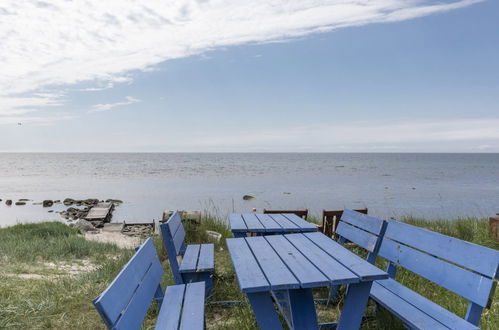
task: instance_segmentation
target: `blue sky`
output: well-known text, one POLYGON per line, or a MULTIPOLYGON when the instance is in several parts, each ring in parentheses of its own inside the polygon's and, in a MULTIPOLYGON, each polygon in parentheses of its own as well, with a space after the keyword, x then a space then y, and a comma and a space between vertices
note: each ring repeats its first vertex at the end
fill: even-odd
MULTIPOLYGON (((8 92, 0 95, 0 151, 225 151, 390 152, 499 152, 499 2, 489 1, 443 1, 438 4, 459 4, 458 8, 428 10, 436 1, 412 1, 413 7, 374 10, 372 18, 364 19, 365 13, 349 7, 345 12, 349 24, 342 20, 322 22, 324 18, 301 13, 303 8, 288 8, 284 16, 279 16, 285 5, 267 18, 262 19, 260 32, 258 19, 237 27, 239 34, 231 34, 232 23, 221 20, 219 25, 205 25, 199 16, 210 9, 202 8, 187 18, 199 25, 187 33, 203 28, 222 32, 202 38, 181 38, 176 43, 174 31, 166 31, 163 36, 170 46, 157 52, 150 50, 163 47, 154 33, 144 29, 143 39, 152 39, 152 48, 134 46, 142 43, 141 38, 123 41, 131 46, 118 49, 119 35, 110 46, 102 35, 96 39, 109 49, 98 57, 86 46, 96 41, 79 36, 71 46, 48 38, 40 53, 44 60, 29 70, 16 71, 16 65, 29 66, 36 62, 29 51, 35 40, 11 37, 7 44, 14 55, 0 58, 10 80, 3 79, 8 92), (16 55, 24 50, 29 56, 21 56, 18 64, 16 55), (61 49, 68 52, 65 57, 57 57, 61 49), (285 20, 304 14, 291 23, 285 20), (382 16, 391 9, 392 18, 382 16), (78 61, 70 59, 85 53, 78 61), (293 26, 302 20, 305 26, 293 26)), ((51 8, 44 5, 33 8, 33 14, 51 8)), ((380 5, 387 6, 396 1, 379 0, 380 5)), ((319 1, 309 5, 314 7, 327 6, 319 1)), ((55 27, 51 33, 62 38, 55 27)))

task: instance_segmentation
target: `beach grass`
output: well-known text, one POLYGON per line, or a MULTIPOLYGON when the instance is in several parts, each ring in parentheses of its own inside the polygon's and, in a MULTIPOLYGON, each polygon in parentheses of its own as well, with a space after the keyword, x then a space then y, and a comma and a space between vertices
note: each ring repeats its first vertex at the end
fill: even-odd
MULTIPOLYGON (((91 302, 112 280, 133 254, 133 249, 121 249, 114 245, 85 240, 77 230, 56 222, 19 225, 0 229, 0 328, 47 329, 104 329, 104 325, 91 302), (67 266, 73 266, 79 271, 71 273, 67 266)), ((187 243, 200 243, 213 242, 215 246, 215 271, 213 292, 206 305, 206 324, 208 329, 257 329, 256 321, 245 296, 240 293, 233 267, 224 240, 232 235, 224 219, 207 214, 200 223, 185 222, 187 243), (216 231, 222 235, 221 241, 215 241, 205 230, 216 231)), ((488 221, 484 219, 465 219, 428 221, 423 219, 407 218, 406 222, 496 249, 499 244, 488 235, 488 221)), ((398 280, 451 311, 463 316, 466 310, 466 301, 444 289, 407 271, 401 270, 397 276, 398 280)), ((376 309, 374 303, 370 302, 366 312, 367 321, 363 323, 362 329, 404 329, 402 323, 381 308, 376 309)), ((336 321, 341 310, 342 294, 338 303, 317 306, 319 322, 336 321)), ((484 311, 480 326, 484 329, 494 329, 499 323, 499 300, 495 296, 491 309, 484 311)), ((165 271, 162 281, 163 288, 174 283, 160 236, 156 234, 154 241, 165 271)), ((142 329, 153 329, 158 307, 153 303, 142 329)), ((316 297, 327 297, 327 289, 315 291, 316 297)), ((360 250, 354 248, 355 253, 363 254, 360 250)))

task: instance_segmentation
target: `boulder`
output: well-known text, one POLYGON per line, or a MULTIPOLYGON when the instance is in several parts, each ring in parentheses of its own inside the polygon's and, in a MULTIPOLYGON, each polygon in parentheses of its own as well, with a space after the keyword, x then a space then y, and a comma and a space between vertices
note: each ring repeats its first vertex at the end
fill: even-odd
POLYGON ((65 200, 64 198, 63 204, 67 206, 69 206, 73 204, 74 204, 75 201, 73 200, 75 199, 67 198, 65 200))
POLYGON ((82 233, 94 231, 96 231, 96 229, 92 224, 92 223, 88 221, 83 219, 79 219, 74 223, 74 227, 78 228, 82 233))
POLYGON ((53 201, 51 200, 44 200, 42 204, 44 208, 45 207, 51 207, 53 205, 53 201))
POLYGON ((12 200, 8 199, 9 200, 6 200, 5 204, 9 206, 12 205, 12 200))
POLYGON ((26 202, 22 201, 18 201, 14 204, 19 206, 26 205, 26 202))
POLYGON ((91 222, 95 228, 103 228, 104 226, 104 222, 102 221, 93 221, 91 222))

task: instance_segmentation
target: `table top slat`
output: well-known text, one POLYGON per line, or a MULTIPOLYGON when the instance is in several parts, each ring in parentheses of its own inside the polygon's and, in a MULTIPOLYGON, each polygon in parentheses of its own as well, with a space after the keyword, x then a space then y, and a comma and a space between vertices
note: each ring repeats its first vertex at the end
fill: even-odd
POLYGON ((273 248, 282 260, 300 282, 301 287, 305 288, 329 285, 330 280, 319 270, 297 249, 282 235, 272 235, 264 237, 273 248))
POLYGON ((284 237, 292 244, 313 264, 326 276, 328 277, 332 285, 337 284, 355 283, 359 281, 359 277, 333 258, 318 246, 302 234, 289 234, 284 237))
POLYGON ((288 230, 295 230, 299 228, 295 223, 289 220, 284 216, 281 214, 268 214, 271 218, 283 228, 287 229, 288 230))
POLYGON ((295 214, 289 213, 285 213, 287 214, 282 214, 284 217, 290 221, 303 230, 318 231, 317 226, 307 221, 300 217, 295 214))
POLYGON ((232 231, 239 231, 246 232, 248 229, 243 219, 242 214, 230 214, 229 217, 230 226, 232 231))
POLYGON ((388 278, 388 274, 382 270, 376 267, 348 250, 322 233, 315 232, 313 233, 305 233, 303 234, 315 244, 321 248, 339 262, 361 278, 361 280, 375 280, 388 278))
POLYGON ((270 284, 272 290, 291 289, 300 288, 300 283, 291 272, 263 236, 253 237, 244 238, 246 242, 247 242, 267 279, 270 284))
POLYGON ((251 229, 252 232, 266 232, 265 228, 260 221, 253 212, 248 214, 242 214, 242 216, 245 222, 248 229, 251 229))
POLYGON ((267 214, 255 214, 267 231, 272 232, 277 232, 284 231, 284 229, 273 219, 267 214))
POLYGON ((237 276, 237 277, 241 291, 245 293, 264 291, 270 290, 270 285, 254 256, 246 241, 242 238, 228 238, 226 242, 237 276))

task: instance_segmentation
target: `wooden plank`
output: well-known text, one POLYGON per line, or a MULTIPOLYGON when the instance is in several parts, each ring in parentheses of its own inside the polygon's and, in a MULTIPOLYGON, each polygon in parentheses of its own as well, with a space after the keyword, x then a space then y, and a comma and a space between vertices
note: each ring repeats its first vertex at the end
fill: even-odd
POLYGON ((352 242, 353 242, 362 247, 370 252, 373 252, 376 246, 377 241, 378 237, 370 233, 353 226, 345 222, 341 221, 338 226, 336 233, 341 236, 352 242))
POLYGON ((161 308, 159 312, 158 319, 155 328, 156 330, 171 329, 178 329, 180 322, 181 313, 185 290, 186 285, 182 284, 180 285, 176 285, 168 286, 166 290, 161 308))
POLYGON ((337 261, 302 234, 290 234, 283 236, 292 244, 329 279, 331 285, 338 284, 343 284, 359 282, 359 277, 337 261))
POLYGON ((172 235, 173 236, 174 236, 181 225, 181 217, 179 212, 177 211, 173 213, 167 221, 168 226, 172 235))
POLYGON ((247 228, 246 224, 243 219, 241 214, 230 214, 229 217, 229 219, 231 231, 236 232, 247 232, 247 228))
POLYGON ((377 283, 377 281, 373 283, 370 294, 373 299, 399 318, 401 319, 412 328, 417 329, 432 329, 439 330, 437 329, 448 330, 449 328, 445 326, 425 313, 377 283))
POLYGON ((194 244, 192 245, 188 245, 179 268, 179 271, 184 273, 185 272, 196 272, 199 256, 200 247, 202 247, 198 244, 194 244))
POLYGON ((244 238, 227 238, 226 242, 237 277, 240 288, 242 292, 246 293, 263 291, 267 291, 270 289, 270 285, 244 238))
POLYGON ((177 231, 174 235, 173 238, 173 242, 175 249, 176 254, 179 255, 184 244, 185 234, 185 230, 183 225, 181 223, 177 231))
POLYGON ((331 281, 319 270, 297 249, 282 235, 271 235, 269 236, 265 236, 265 239, 272 247, 293 274, 299 281, 302 288, 308 288, 320 286, 327 286, 331 281))
POLYGON ((349 209, 345 209, 342 216, 340 220, 363 229, 372 233, 379 235, 383 225, 383 220, 361 213, 349 209))
POLYGON ((265 232, 265 228, 256 216, 255 214, 251 213, 247 214, 243 214, 242 216, 245 222, 249 232, 265 232))
POLYGON ((361 280, 369 280, 384 279, 388 277, 388 274, 380 269, 372 265, 365 260, 356 255, 321 233, 316 232, 314 233, 304 233, 305 236, 331 256, 358 276, 359 276, 361 280))
POLYGON ((100 312, 105 314, 108 321, 112 324, 116 322, 122 311, 129 302, 134 294, 136 289, 151 265, 154 259, 158 260, 157 254, 151 238, 148 238, 126 265, 123 268, 111 283, 93 302, 95 306, 100 312))
POLYGON ((434 232, 397 221, 389 220, 385 236, 397 241, 401 241, 405 244, 451 262, 470 269, 492 278, 498 278, 499 255, 499 251, 434 232))
POLYGON ((431 281, 458 294, 467 299, 474 302, 483 307, 487 307, 494 281, 494 280, 479 274, 474 273, 412 248, 396 242, 385 237, 381 245, 379 255, 431 281))
POLYGON ((315 225, 301 218, 295 214, 290 213, 286 213, 281 215, 293 223, 303 231, 318 231, 318 227, 315 225))
POLYGON ((186 285, 182 314, 180 329, 191 330, 200 330, 204 329, 204 312, 205 290, 205 282, 194 282, 186 285))
POLYGON ((475 328, 471 324, 455 314, 450 312, 444 308, 422 296, 401 284, 392 279, 376 281, 376 283, 382 286, 428 315, 451 329, 466 329, 475 328))
POLYGON ((299 227, 293 222, 289 220, 281 214, 269 214, 270 217, 284 229, 284 231, 288 232, 293 230, 297 230, 299 227))
POLYGON ((272 290, 291 289, 300 288, 300 283, 290 271, 262 235, 258 237, 252 237, 244 238, 253 253, 270 285, 272 290))
POLYGON ((163 272, 161 265, 157 259, 151 265, 141 282, 134 293, 134 294, 114 326, 115 329, 139 329, 143 321, 151 303, 155 292, 160 282, 163 272))
POLYGON ((279 232, 283 230, 283 228, 267 214, 255 214, 264 227, 266 232, 279 232))
POLYGON ((202 244, 200 248, 199 258, 198 261, 197 270, 198 272, 205 271, 213 271, 214 269, 214 244, 202 244))

